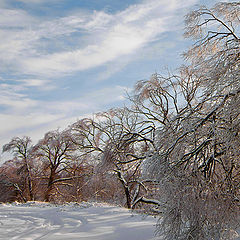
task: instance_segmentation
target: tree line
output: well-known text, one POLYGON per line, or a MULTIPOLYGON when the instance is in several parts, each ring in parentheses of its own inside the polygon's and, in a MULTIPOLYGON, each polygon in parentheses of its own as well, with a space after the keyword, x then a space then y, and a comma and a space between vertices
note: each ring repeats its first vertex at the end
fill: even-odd
POLYGON ((34 146, 29 137, 16 137, 3 146, 3 152, 13 152, 14 158, 0 166, 1 201, 23 201, 36 200, 60 202, 71 201, 84 201, 95 200, 113 202, 132 209, 136 208, 159 215, 158 234, 167 239, 234 239, 240 223, 240 82, 240 40, 239 36, 240 2, 217 3, 210 9, 202 7, 189 13, 185 19, 186 26, 184 36, 193 39, 194 43, 183 55, 186 63, 173 73, 153 74, 149 80, 137 82, 133 93, 128 97, 132 106, 113 109, 96 114, 91 118, 85 118, 77 121, 63 131, 57 130, 49 132, 34 146))

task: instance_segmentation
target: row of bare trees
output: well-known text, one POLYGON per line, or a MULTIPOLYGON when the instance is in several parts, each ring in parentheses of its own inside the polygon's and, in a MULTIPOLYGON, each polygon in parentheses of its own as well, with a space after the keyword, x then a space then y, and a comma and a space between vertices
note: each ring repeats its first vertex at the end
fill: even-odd
MULTIPOLYGON (((82 119, 73 124, 67 129, 63 131, 52 131, 45 134, 44 138, 39 141, 36 145, 32 145, 30 137, 14 138, 3 147, 3 151, 12 152, 15 158, 5 163, 1 168, 1 178, 8 181, 9 186, 15 187, 15 189, 23 201, 32 200, 41 200, 48 201, 56 199, 65 191, 62 186, 69 189, 82 178, 86 179, 82 183, 87 189, 96 176, 108 176, 109 179, 104 181, 101 192, 112 192, 108 187, 114 181, 113 188, 122 188, 122 195, 125 196, 127 208, 131 208, 139 197, 140 192, 147 192, 145 184, 149 184, 150 181, 140 178, 141 174, 141 165, 149 149, 153 148, 153 142, 152 137, 153 127, 150 122, 142 119, 135 113, 126 108, 121 109, 111 109, 110 111, 97 114, 93 119, 82 119), (6 173, 14 169, 12 172, 13 176, 7 175, 6 173)), ((109 200, 111 200, 112 194, 110 193, 109 200)), ((93 189, 92 196, 96 194, 93 189)))
POLYGON ((185 36, 195 39, 195 43, 184 55, 189 65, 180 67, 176 74, 154 74, 148 81, 139 81, 136 85, 134 93, 129 98, 133 105, 128 108, 113 109, 95 115, 91 118, 81 119, 70 126, 65 130, 48 132, 34 147, 29 137, 15 138, 3 147, 3 151, 11 151, 15 156, 14 160, 5 163, 0 169, 0 184, 8 189, 9 198, 13 199, 17 197, 23 200, 68 201, 96 200, 109 201, 124 205, 129 208, 141 208, 146 202, 151 208, 145 206, 146 210, 153 211, 161 216, 157 232, 166 239, 234 239, 240 220, 240 79, 240 40, 239 35, 240 3, 219 3, 211 9, 203 7, 187 14, 185 36))

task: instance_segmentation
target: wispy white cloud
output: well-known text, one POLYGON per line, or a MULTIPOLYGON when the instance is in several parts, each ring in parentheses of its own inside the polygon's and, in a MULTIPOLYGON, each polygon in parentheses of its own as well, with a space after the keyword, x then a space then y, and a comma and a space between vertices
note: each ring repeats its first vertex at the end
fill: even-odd
POLYGON ((52 121, 56 121, 59 117, 63 117, 60 115, 42 113, 40 114, 35 113, 31 114, 26 114, 28 115, 20 114, 0 114, 0 122, 1 126, 0 131, 1 134, 5 134, 11 131, 11 135, 14 131, 19 132, 20 129, 24 129, 25 132, 27 130, 25 129, 30 129, 33 127, 39 126, 39 125, 48 123, 52 121))
POLYGON ((55 2, 64 1, 62 0, 18 0, 16 1, 22 2, 28 4, 42 4, 47 2, 47 3, 51 2, 55 2))
POLYGON ((20 80, 20 82, 22 82, 24 86, 28 86, 33 87, 31 86, 36 87, 41 87, 43 86, 48 82, 43 80, 37 79, 23 79, 25 80, 20 80))
POLYGON ((53 84, 50 80, 38 79, 20 79, 22 80, 18 80, 15 82, 19 82, 23 88, 37 88, 39 90, 45 91, 49 91, 53 90, 57 88, 57 86, 53 84))
POLYGON ((105 69, 100 72, 97 76, 97 78, 96 82, 104 81, 104 80, 108 79, 113 75, 121 70, 126 66, 128 65, 128 64, 131 60, 129 58, 125 57, 124 59, 118 59, 117 61, 111 62, 108 65, 107 63, 105 69))
POLYGON ((22 86, 6 84, 4 83, 2 84, 0 84, 0 106, 5 107, 7 110, 7 112, 11 112, 11 111, 15 113, 18 112, 22 112, 26 109, 30 107, 34 107, 36 105, 36 101, 33 100, 27 97, 25 94, 21 93, 21 90, 22 92, 24 88, 22 86))
POLYGON ((19 9, 15 9, 1 8, 0 11, 0 17, 1 27, 16 28, 22 28, 30 26, 30 23, 33 23, 35 20, 35 18, 26 13, 26 11, 19 9))
MULTIPOLYGON (((66 51, 49 54, 38 58, 32 57, 23 59, 21 69, 24 69, 27 73, 30 69, 30 73, 35 74, 43 73, 52 76, 58 74, 62 74, 77 71, 81 71, 100 66, 111 61, 115 61, 120 57, 131 54, 135 52, 146 44, 154 40, 158 34, 165 31, 164 23, 166 16, 160 18, 156 18, 148 20, 143 19, 144 15, 134 17, 132 21, 136 21, 137 17, 139 22, 131 22, 127 15, 121 13, 121 14, 114 16, 114 23, 106 29, 92 33, 92 38, 100 40, 96 43, 91 43, 88 45, 81 48, 77 48, 72 51, 66 51)), ((95 28, 99 27, 98 23, 96 27, 94 24, 95 28)), ((92 25, 92 21, 91 24, 87 23, 86 25, 92 25)), ((105 19, 104 14, 103 17, 105 19)))
POLYGON ((21 129, 26 132, 33 128, 37 128, 41 125, 50 124, 53 126, 58 127, 59 121, 63 121, 65 119, 76 119, 84 114, 93 113, 102 109, 105 105, 124 100, 124 95, 127 88, 122 86, 110 87, 94 91, 75 99, 67 100, 50 101, 46 102, 43 100, 32 100, 25 95, 17 92, 21 90, 13 87, 7 84, 0 84, 0 107, 6 106, 7 108, 0 113, 0 135, 3 136, 10 132, 21 132, 21 129))
POLYGON ((1 30, 2 35, 7 36, 7 39, 2 40, 1 49, 3 53, 2 58, 7 59, 8 66, 13 66, 18 72, 22 72, 39 76, 55 77, 61 75, 89 69, 117 60, 121 57, 135 53, 141 48, 149 44, 156 39, 163 33, 173 29, 177 22, 173 18, 180 9, 190 6, 196 1, 188 0, 183 2, 179 0, 169 0, 167 5, 165 1, 153 0, 149 0, 139 4, 134 5, 123 11, 114 14, 110 14, 100 11, 96 11, 90 14, 85 13, 81 11, 72 15, 61 18, 39 22, 22 10, 15 10, 11 13, 13 17, 12 20, 8 20, 9 11, 5 9, 2 10, 2 20, 6 26, 17 25, 21 25, 22 31, 18 30, 16 35, 16 30, 1 30), (80 34, 73 45, 69 44, 73 33, 80 34), (87 38, 87 43, 83 40, 87 38), (14 61, 13 65, 10 64, 14 61))
POLYGON ((129 88, 122 86, 116 85, 118 86, 108 87, 104 88, 90 92, 88 92, 85 94, 77 98, 69 100, 47 102, 49 103, 43 108, 49 112, 55 113, 60 113, 66 116, 73 116, 77 117, 82 114, 93 113, 96 111, 101 111, 99 110, 104 109, 104 106, 119 102, 121 102, 125 100, 127 90, 129 93, 130 89, 129 88))
POLYGON ((35 100, 28 97, 27 93, 26 93, 29 88, 36 88, 39 90, 48 91, 52 90, 56 87, 49 82, 49 81, 37 79, 24 79, 22 80, 18 80, 12 81, 12 84, 2 81, 3 83, 0 84, 0 107, 4 107, 5 111, 9 112, 20 113, 24 113, 25 115, 32 111, 32 108, 38 107, 37 106, 39 102, 35 100))

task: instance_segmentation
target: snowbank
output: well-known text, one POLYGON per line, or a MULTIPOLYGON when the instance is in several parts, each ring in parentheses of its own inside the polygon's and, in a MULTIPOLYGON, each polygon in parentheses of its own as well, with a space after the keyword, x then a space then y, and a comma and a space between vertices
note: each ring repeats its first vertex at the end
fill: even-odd
POLYGON ((0 239, 17 240, 17 239, 32 240, 42 240, 46 239, 51 240, 73 240, 75 239, 82 240, 151 240, 158 239, 154 237, 155 224, 157 220, 150 216, 144 217, 143 216, 131 213, 129 210, 122 208, 105 204, 92 204, 88 203, 82 204, 70 203, 72 204, 57 205, 46 203, 29 202, 25 204, 0 204, 0 239))

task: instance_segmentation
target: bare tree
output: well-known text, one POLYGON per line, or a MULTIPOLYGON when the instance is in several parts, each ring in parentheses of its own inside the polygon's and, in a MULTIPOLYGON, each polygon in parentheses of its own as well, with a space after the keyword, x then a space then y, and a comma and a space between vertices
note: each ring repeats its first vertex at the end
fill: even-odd
POLYGON ((15 159, 14 160, 10 160, 5 162, 0 168, 0 186, 1 190, 0 195, 0 202, 7 202, 20 201, 27 202, 26 195, 26 179, 22 177, 19 173, 19 169, 21 169, 22 165, 22 163, 15 159))
POLYGON ((30 201, 34 199, 33 190, 33 183, 31 170, 31 166, 30 164, 32 160, 32 142, 30 138, 25 136, 21 138, 17 137, 13 138, 9 143, 4 145, 3 148, 3 152, 12 152, 17 159, 21 162, 21 165, 19 169, 19 174, 25 174, 25 176, 28 188, 29 194, 29 199, 30 201))
POLYGON ((71 159, 71 160, 68 164, 68 165, 62 173, 61 175, 66 179, 70 179, 65 184, 61 184, 55 185, 56 193, 56 197, 53 199, 56 199, 61 202, 65 202, 76 201, 78 202, 91 200, 92 195, 94 195, 94 193, 92 189, 91 183, 93 172, 93 166, 91 163, 91 156, 87 156, 79 157, 79 156, 71 159))
MULTIPOLYGON (((116 175, 123 188, 125 194, 127 207, 130 208, 138 196, 138 194, 133 194, 134 186, 139 185, 143 186, 143 183, 138 179, 140 175, 140 167, 142 162, 145 157, 145 153, 149 148, 153 147, 152 135, 155 128, 146 121, 142 121, 137 114, 132 111, 130 111, 126 108, 121 109, 112 109, 107 112, 103 112, 96 115, 94 120, 90 119, 81 120, 74 124, 72 127, 78 147, 83 151, 85 148, 85 153, 90 153, 95 152, 96 156, 99 160, 98 168, 106 171, 115 172, 116 175)), ((138 192, 139 194, 139 188, 137 186, 138 192)))
POLYGON ((156 74, 148 81, 137 84, 137 96, 133 99, 136 106, 137 111, 145 116, 157 125, 155 144, 157 148, 156 153, 151 155, 145 162, 149 174, 160 182, 159 201, 162 206, 163 217, 159 225, 159 233, 163 234, 166 239, 230 239, 234 237, 232 233, 239 226, 240 198, 239 184, 240 176, 239 156, 240 152, 239 137, 240 123, 239 54, 240 50, 239 31, 239 25, 240 3, 219 3, 212 9, 202 8, 187 15, 186 21, 187 25, 185 36, 197 38, 196 44, 184 56, 192 62, 190 66, 181 68, 178 75, 160 76, 156 74))
POLYGON ((57 131, 52 131, 45 134, 44 138, 37 143, 34 147, 34 151, 35 155, 42 163, 43 173, 42 177, 47 179, 47 189, 45 192, 44 200, 49 202, 53 189, 53 187, 58 184, 66 184, 66 181, 72 180, 74 176, 68 177, 62 177, 64 171, 68 168, 70 163, 75 156, 73 154, 75 149, 72 140, 71 136, 70 131, 66 130, 62 132, 55 130, 57 131))

